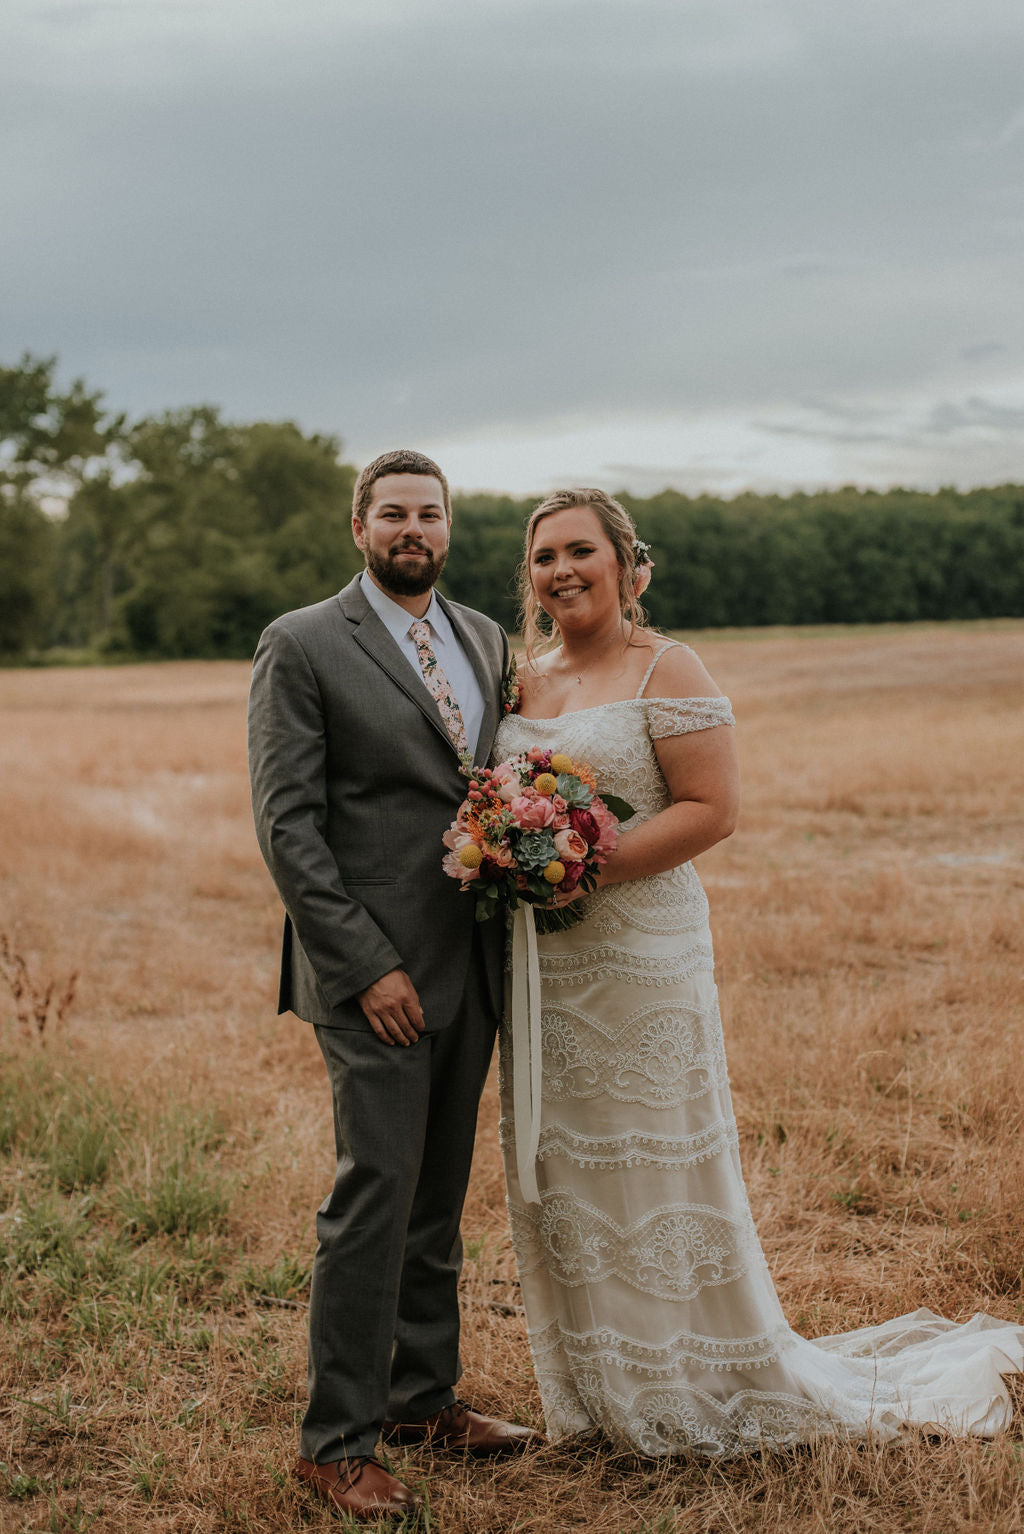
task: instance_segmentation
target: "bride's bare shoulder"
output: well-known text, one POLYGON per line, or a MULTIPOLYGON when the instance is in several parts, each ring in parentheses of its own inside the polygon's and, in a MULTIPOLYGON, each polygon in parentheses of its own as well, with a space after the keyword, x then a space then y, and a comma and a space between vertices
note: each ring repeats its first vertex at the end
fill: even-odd
POLYGON ((643 694, 649 698, 722 697, 722 692, 696 653, 687 644, 671 643, 665 647, 656 660, 643 694))

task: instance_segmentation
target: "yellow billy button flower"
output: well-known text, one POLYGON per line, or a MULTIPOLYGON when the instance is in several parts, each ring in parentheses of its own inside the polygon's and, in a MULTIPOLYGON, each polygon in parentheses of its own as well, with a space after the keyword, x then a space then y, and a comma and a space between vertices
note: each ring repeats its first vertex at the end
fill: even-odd
POLYGON ((543 878, 554 887, 561 883, 565 876, 565 866, 560 860, 552 860, 546 866, 543 871, 543 878))
POLYGON ((552 773, 557 774, 561 774, 572 773, 574 764, 571 758, 564 753, 557 753, 552 755, 550 764, 552 773))
POLYGON ((483 855, 479 846, 474 843, 468 843, 459 850, 458 861, 468 869, 478 868, 483 860, 483 855))
POLYGON ((549 797, 555 794, 557 790, 557 779, 551 772, 540 773, 534 780, 533 785, 538 794, 549 797))

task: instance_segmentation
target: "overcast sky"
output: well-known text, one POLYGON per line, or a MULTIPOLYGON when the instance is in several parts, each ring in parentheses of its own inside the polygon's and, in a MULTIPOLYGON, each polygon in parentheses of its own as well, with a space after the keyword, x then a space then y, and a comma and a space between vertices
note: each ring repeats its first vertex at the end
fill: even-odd
POLYGON ((209 400, 235 419, 286 418, 339 435, 356 463, 398 444, 433 451, 458 486, 531 493, 574 482, 649 493, 669 484, 691 491, 846 484, 980 484, 1024 477, 1024 5, 1019 0, 24 0, 7 0, 0 57, 0 363, 25 351, 59 354, 63 380, 79 375, 132 415, 209 400))

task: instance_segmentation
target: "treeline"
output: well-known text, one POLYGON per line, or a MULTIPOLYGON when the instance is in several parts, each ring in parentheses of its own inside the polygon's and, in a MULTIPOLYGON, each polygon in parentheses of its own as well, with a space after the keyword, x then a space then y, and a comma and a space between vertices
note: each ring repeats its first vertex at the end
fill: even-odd
MULTIPOLYGON (((188 408, 130 422, 105 410, 102 395, 77 382, 64 391, 57 386, 55 360, 25 357, 13 368, 0 368, 0 653, 10 658, 72 652, 141 657, 242 657, 251 654, 262 627, 276 614, 334 593, 362 565, 348 530, 355 468, 343 462, 338 438, 303 433, 292 422, 229 424, 211 407, 188 408)), ((672 490, 644 500, 623 495, 658 567, 645 601, 656 625, 671 628, 1024 616, 1024 486, 1007 485, 964 493, 843 490, 812 495, 690 498, 672 490)), ((513 577, 532 500, 479 494, 455 498, 455 533, 442 587, 452 596, 490 613, 511 629, 516 625, 513 577)))

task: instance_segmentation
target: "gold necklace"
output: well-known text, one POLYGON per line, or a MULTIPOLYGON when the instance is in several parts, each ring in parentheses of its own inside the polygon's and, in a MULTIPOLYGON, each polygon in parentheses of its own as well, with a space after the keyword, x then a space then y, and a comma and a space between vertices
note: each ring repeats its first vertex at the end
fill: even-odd
POLYGON ((592 670, 594 664, 599 663, 613 647, 616 641, 623 638, 620 630, 608 640, 599 654, 591 661, 575 672, 576 684, 582 687, 585 674, 592 670))

